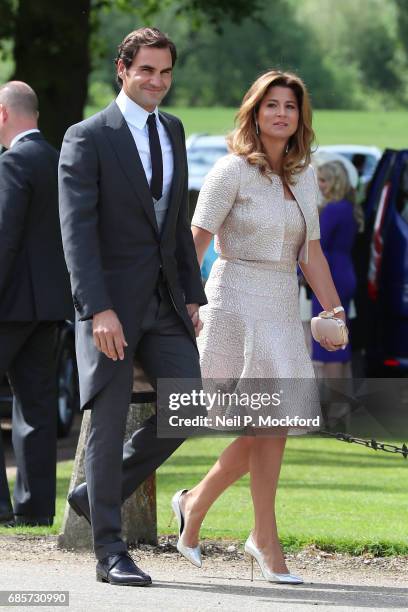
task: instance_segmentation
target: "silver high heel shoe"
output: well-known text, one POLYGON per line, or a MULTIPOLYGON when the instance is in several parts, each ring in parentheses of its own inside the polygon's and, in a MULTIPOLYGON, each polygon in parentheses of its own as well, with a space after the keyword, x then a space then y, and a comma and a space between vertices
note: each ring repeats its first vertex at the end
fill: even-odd
POLYGON ((258 563, 264 578, 269 582, 291 584, 303 584, 303 578, 290 574, 281 574, 273 572, 267 565, 262 553, 256 546, 254 542, 251 534, 250 534, 245 544, 245 551, 251 558, 251 581, 253 581, 253 562, 255 558, 258 563))
POLYGON ((182 533, 184 529, 184 517, 180 507, 180 499, 183 494, 189 490, 183 489, 175 493, 172 499, 172 508, 177 518, 179 530, 179 537, 176 548, 190 562, 197 567, 201 567, 202 565, 200 546, 190 547, 185 546, 182 541, 182 533))

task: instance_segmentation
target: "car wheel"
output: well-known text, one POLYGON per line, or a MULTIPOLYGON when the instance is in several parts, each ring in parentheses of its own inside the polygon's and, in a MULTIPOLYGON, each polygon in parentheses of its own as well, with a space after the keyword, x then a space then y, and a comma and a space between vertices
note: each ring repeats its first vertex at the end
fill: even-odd
POLYGON ((58 412, 57 429, 59 437, 64 437, 69 434, 73 421, 75 415, 79 407, 79 390, 76 360, 74 343, 72 338, 66 334, 62 339, 59 347, 57 359, 57 374, 58 396, 58 412))

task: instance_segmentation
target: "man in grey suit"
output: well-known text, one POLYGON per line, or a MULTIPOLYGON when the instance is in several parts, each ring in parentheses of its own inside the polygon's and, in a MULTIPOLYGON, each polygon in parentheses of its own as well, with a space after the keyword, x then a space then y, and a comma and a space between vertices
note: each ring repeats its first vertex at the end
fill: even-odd
POLYGON ((175 45, 156 28, 142 28, 128 34, 119 47, 116 62, 117 76, 122 88, 116 100, 100 113, 70 128, 65 135, 60 158, 60 212, 63 241, 77 315, 76 342, 82 408, 92 409, 91 426, 86 455, 86 482, 72 491, 68 499, 74 511, 91 521, 97 565, 97 581, 143 587, 151 583, 151 578, 134 564, 121 537, 121 503, 182 443, 182 439, 156 438, 156 416, 147 420, 123 447, 123 439, 133 380, 133 361, 135 354, 155 387, 158 378, 200 378, 199 358, 195 338, 200 329, 198 306, 206 302, 188 219, 187 200, 187 168, 184 133, 181 122, 174 116, 158 111, 157 106, 170 88, 176 55, 175 45))
POLYGON ((68 275, 64 259, 58 213, 58 190, 57 179, 58 153, 44 138, 38 128, 38 101, 35 92, 24 82, 12 81, 0 87, 0 141, 7 149, 0 157, 0 381, 6 372, 14 393, 13 406, 12 434, 17 466, 17 473, 14 491, 14 512, 11 506, 0 433, 0 521, 14 519, 15 524, 51 525, 55 514, 57 393, 55 363, 55 344, 57 329, 57 321, 74 317, 68 275))

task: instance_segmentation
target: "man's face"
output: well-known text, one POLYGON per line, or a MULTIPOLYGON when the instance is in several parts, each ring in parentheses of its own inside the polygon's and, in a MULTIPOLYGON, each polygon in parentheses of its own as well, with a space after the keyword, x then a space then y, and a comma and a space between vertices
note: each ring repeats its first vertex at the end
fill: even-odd
POLYGON ((129 97, 135 102, 149 112, 152 112, 160 103, 170 88, 172 80, 172 59, 170 50, 167 48, 158 48, 142 46, 136 54, 130 67, 127 70, 122 60, 118 60, 117 71, 123 82, 122 86, 125 93, 129 97))

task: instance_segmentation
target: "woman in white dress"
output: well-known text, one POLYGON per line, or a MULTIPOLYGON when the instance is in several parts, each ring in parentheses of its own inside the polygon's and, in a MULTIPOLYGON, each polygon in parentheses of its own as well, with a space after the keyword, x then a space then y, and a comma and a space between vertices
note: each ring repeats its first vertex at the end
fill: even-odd
MULTIPOLYGON (((198 341, 203 379, 237 378, 290 379, 314 379, 313 368, 305 343, 298 303, 297 262, 324 309, 330 310, 341 305, 326 260, 321 250, 317 207, 318 187, 310 161, 311 146, 314 136, 311 125, 311 108, 305 86, 296 75, 271 70, 258 78, 245 95, 237 117, 237 126, 229 140, 230 154, 218 161, 207 177, 200 193, 192 223, 197 255, 200 263, 214 234, 219 259, 215 262, 206 285, 208 304, 199 311, 204 325, 198 341)), ((275 498, 282 458, 288 431, 283 429, 276 435, 240 436, 228 446, 203 480, 190 490, 181 490, 174 495, 172 505, 179 522, 178 550, 195 565, 202 566, 198 541, 199 529, 210 506, 228 486, 249 471, 256 524, 245 545, 245 551, 257 560, 266 579, 274 582, 301 583, 302 579, 289 573, 279 541, 275 517, 275 498)), ((300 417, 318 415, 318 407, 307 400, 288 408, 300 417)), ((321 345, 328 350, 337 349, 324 338, 321 345)), ((336 316, 345 319, 340 307, 336 316)))

